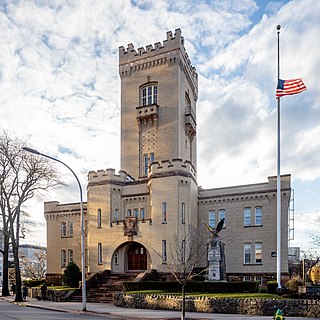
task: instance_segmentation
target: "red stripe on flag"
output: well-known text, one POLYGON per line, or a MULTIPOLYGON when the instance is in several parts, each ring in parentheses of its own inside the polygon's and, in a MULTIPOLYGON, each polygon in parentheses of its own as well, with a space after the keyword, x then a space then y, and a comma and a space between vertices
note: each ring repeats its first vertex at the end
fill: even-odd
POLYGON ((276 98, 287 95, 291 95, 300 93, 306 90, 306 87, 301 78, 298 79, 284 80, 283 86, 283 90, 282 88, 277 88, 276 93, 276 98))

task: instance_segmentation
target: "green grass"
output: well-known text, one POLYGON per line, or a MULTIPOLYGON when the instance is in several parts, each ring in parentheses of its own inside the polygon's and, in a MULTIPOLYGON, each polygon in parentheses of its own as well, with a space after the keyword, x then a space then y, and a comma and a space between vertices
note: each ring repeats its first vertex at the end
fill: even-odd
MULTIPOLYGON (((188 297, 198 297, 219 298, 239 298, 243 299, 248 298, 271 299, 275 299, 279 300, 284 299, 284 298, 275 294, 261 293, 186 293, 187 298, 188 297)), ((167 292, 160 290, 146 290, 142 291, 130 291, 126 293, 131 294, 158 294, 182 296, 180 292, 167 292)))
MULTIPOLYGON (((47 286, 47 289, 58 290, 74 290, 79 288, 72 288, 64 286, 47 286)), ((38 286, 33 288, 39 288, 40 290, 41 286, 38 286)))

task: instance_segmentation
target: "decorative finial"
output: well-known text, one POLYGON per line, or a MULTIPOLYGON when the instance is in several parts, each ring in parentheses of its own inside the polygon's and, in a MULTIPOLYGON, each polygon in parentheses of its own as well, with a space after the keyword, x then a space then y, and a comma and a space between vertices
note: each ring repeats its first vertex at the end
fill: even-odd
POLYGON ((276 29, 279 31, 281 29, 281 25, 277 25, 276 29))

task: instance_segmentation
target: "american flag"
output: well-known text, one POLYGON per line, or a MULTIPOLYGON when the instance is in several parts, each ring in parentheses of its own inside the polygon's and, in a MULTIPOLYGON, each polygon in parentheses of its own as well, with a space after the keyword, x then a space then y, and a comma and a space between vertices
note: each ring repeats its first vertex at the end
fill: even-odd
POLYGON ((300 93, 306 90, 306 87, 304 83, 300 77, 299 79, 295 79, 287 80, 278 79, 278 83, 276 93, 276 98, 280 98, 282 96, 287 95, 291 95, 300 93))

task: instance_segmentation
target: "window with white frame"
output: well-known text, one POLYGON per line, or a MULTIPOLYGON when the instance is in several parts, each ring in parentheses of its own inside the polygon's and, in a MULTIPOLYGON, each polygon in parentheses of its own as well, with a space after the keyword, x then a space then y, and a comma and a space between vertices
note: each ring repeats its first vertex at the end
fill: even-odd
POLYGON ((73 250, 72 249, 68 249, 68 263, 73 262, 73 250))
POLYGON ((132 211, 133 210, 129 209, 127 211, 127 217, 131 217, 132 215, 132 211))
MULTIPOLYGON (((222 221, 220 220, 225 219, 225 210, 224 209, 220 209, 219 212, 219 221, 222 221)), ((224 220, 223 228, 224 227, 226 227, 226 220, 224 220)))
POLYGON ((68 233, 69 237, 71 237, 72 239, 73 235, 73 222, 72 221, 68 221, 68 233))
POLYGON ((247 282, 250 281, 251 281, 251 276, 243 276, 243 281, 247 282))
POLYGON ((185 221, 185 202, 182 202, 181 205, 181 223, 183 224, 187 223, 185 221))
POLYGON ((134 208, 134 217, 137 218, 138 218, 138 208, 134 208))
POLYGON ((251 209, 250 207, 246 207, 245 209, 244 207, 244 226, 250 226, 251 224, 251 209))
POLYGON ((255 276, 255 281, 259 283, 259 285, 262 285, 262 276, 255 276))
POLYGON ((255 245, 255 263, 258 264, 262 264, 262 243, 260 242, 256 242, 255 245))
POLYGON ((167 261, 167 244, 166 240, 162 240, 162 263, 166 263, 167 261))
POLYGON ((215 215, 215 211, 211 210, 210 210, 208 214, 208 223, 210 227, 214 228, 216 226, 215 215))
POLYGON ((102 244, 100 243, 98 243, 98 264, 102 264, 102 244))
POLYGON ((255 224, 258 225, 262 225, 262 207, 256 207, 255 210, 255 224))
POLYGON ((61 222, 61 237, 67 237, 67 226, 66 222, 61 222))
POLYGON ((101 210, 102 209, 98 208, 97 213, 97 227, 100 228, 101 228, 101 210))
POLYGON ((250 264, 251 262, 251 243, 245 243, 244 246, 244 264, 250 264))
POLYGON ((153 84, 151 85, 146 86, 142 88, 141 89, 141 105, 144 106, 153 104, 157 104, 158 98, 158 89, 157 85, 153 84))
POLYGON ((167 223, 167 204, 168 203, 164 202, 162 204, 162 223, 165 224, 167 223))
POLYGON ((67 261, 67 256, 66 251, 67 250, 63 249, 61 251, 61 267, 66 267, 67 261))

